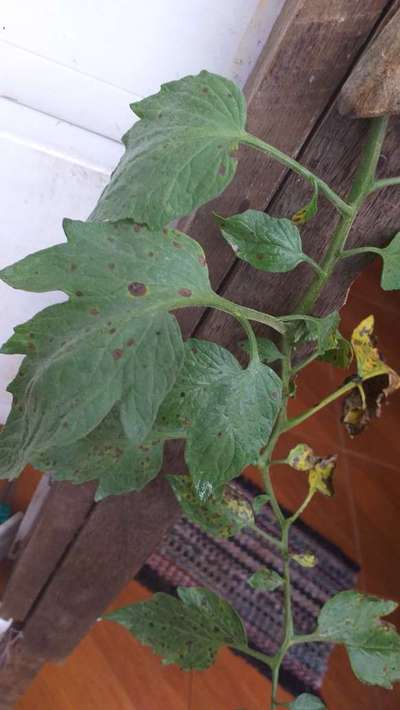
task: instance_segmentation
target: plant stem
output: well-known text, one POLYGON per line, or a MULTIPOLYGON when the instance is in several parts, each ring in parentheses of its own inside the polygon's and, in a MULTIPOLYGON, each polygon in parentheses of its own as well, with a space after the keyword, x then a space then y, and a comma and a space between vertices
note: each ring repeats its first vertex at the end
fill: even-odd
POLYGON ((235 303, 216 294, 214 294, 213 298, 208 299, 201 303, 196 304, 198 305, 202 305, 220 310, 227 313, 237 319, 241 321, 244 319, 261 323, 270 327, 282 334, 286 332, 286 327, 280 319, 268 314, 235 303))
POLYGON ((400 185, 400 177, 390 177, 392 178, 387 178, 375 181, 372 186, 370 192, 371 193, 384 188, 392 186, 396 186, 400 185))
POLYGON ((381 254, 382 249, 377 247, 369 246, 360 247, 342 251, 340 256, 343 258, 351 257, 352 256, 367 253, 375 253, 379 255, 381 254))
POLYGON ((260 536, 264 538, 269 543, 282 550, 282 543, 280 539, 276 538, 258 527, 256 524, 246 526, 253 530, 260 536))
POLYGON ((252 649, 247 646, 236 645, 231 647, 261 661, 267 665, 272 669, 274 665, 274 657, 270 657, 265 654, 252 649))
POLYGON ((315 490, 311 488, 310 488, 306 497, 303 502, 300 506, 298 510, 288 519, 288 523, 290 523, 290 526, 300 517, 311 501, 315 494, 315 490))
MULTIPOLYGON (((283 336, 283 353, 282 370, 283 396, 282 407, 268 444, 259 459, 259 467, 262 472, 266 491, 270 496, 271 504, 282 533, 281 542, 283 550, 284 572, 284 635, 282 644, 272 663, 272 695, 271 708, 274 710, 282 704, 278 702, 279 673, 282 661, 291 645, 298 643, 320 640, 312 635, 306 636, 295 636, 291 599, 290 558, 289 553, 289 534, 291 526, 302 513, 312 498, 314 491, 310 491, 298 510, 291 517, 286 519, 282 512, 271 482, 269 470, 273 450, 281 434, 296 426, 359 384, 355 381, 348 382, 314 407, 294 418, 287 420, 286 415, 290 379, 296 370, 291 370, 291 349, 290 331, 283 336)), ((388 119, 382 117, 371 120, 368 138, 356 173, 349 197, 349 201, 345 202, 322 181, 316 179, 319 188, 342 214, 340 221, 334 232, 331 242, 320 265, 320 272, 316 275, 307 292, 298 305, 296 312, 305 315, 312 313, 318 298, 343 254, 343 250, 354 221, 363 202, 376 184, 375 180, 376 168, 385 135, 388 119)), ((312 174, 297 163, 272 147, 249 135, 247 143, 259 148, 307 179, 311 180, 312 174)))
POLYGON ((337 390, 332 393, 318 403, 318 404, 302 413, 296 417, 287 420, 285 424, 282 427, 281 431, 286 432, 302 423, 322 409, 354 388, 358 386, 358 383, 354 381, 350 381, 337 390))
POLYGON ((336 229, 324 258, 321 263, 321 267, 325 273, 325 276, 317 276, 298 306, 296 311, 306 313, 312 310, 322 290, 329 279, 343 250, 354 221, 363 202, 368 195, 374 180, 376 168, 380 155, 388 121, 387 116, 371 119, 368 137, 360 163, 356 173, 349 197, 351 213, 343 216, 336 229))
POLYGON ((278 149, 266 143, 260 139, 250 134, 246 133, 245 138, 240 141, 246 144, 266 153, 283 165, 312 183, 316 183, 320 191, 342 215, 351 215, 351 207, 333 190, 322 180, 298 162, 278 149))
POLYGON ((253 329, 250 323, 247 319, 243 318, 237 318, 240 323, 247 336, 249 344, 249 350, 250 360, 252 361, 256 360, 257 362, 260 359, 259 354, 257 340, 253 329))

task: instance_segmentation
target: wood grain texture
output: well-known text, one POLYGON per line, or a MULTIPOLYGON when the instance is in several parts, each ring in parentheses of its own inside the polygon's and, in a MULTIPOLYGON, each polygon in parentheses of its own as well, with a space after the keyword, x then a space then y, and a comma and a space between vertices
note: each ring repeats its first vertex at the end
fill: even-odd
POLYGON ((386 115, 400 114, 400 9, 396 13, 371 46, 360 59, 356 67, 342 89, 340 98, 339 109, 342 114, 357 118, 362 118, 386 115))

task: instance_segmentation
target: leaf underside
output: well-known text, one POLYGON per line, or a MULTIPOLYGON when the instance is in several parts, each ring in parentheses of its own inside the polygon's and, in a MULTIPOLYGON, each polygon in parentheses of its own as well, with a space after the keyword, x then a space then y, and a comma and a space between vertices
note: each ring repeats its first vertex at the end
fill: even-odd
POLYGON ((132 445, 141 444, 151 431, 160 405, 173 385, 183 361, 183 344, 178 323, 167 310, 191 304, 212 294, 203 252, 195 241, 175 230, 151 231, 126 220, 121 222, 100 224, 65 221, 68 242, 37 253, 2 271, 0 277, 13 287, 34 291, 63 290, 69 297, 69 301, 45 309, 28 322, 16 328, 15 333, 2 348, 2 353, 21 353, 26 355, 19 373, 9 389, 14 396, 12 412, 0 437, 1 447, 0 453, 1 475, 8 478, 18 475, 26 463, 50 448, 69 445, 93 431, 115 406, 118 411, 122 426, 132 445))
POLYGON ((214 662, 218 650, 225 645, 236 646, 248 645, 246 635, 241 619, 229 604, 210 591, 196 587, 190 588, 178 587, 178 599, 163 593, 157 593, 148 601, 137 603, 109 614, 105 618, 123 625, 142 643, 150 646, 156 654, 161 655, 165 664, 175 663, 185 670, 195 669, 202 670, 210 667, 214 662))
POLYGON ((131 105, 140 120, 124 135, 125 153, 113 174, 111 182, 105 189, 91 217, 99 221, 129 217, 152 228, 159 228, 214 198, 224 190, 235 174, 237 162, 231 155, 244 135, 246 116, 245 100, 241 91, 233 82, 203 70, 199 75, 186 77, 163 85, 159 93, 131 105))

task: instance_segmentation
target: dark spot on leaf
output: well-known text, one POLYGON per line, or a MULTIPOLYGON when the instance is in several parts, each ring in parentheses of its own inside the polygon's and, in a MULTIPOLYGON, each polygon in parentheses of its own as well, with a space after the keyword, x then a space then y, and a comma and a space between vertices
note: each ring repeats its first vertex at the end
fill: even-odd
POLYGON ((132 338, 127 341, 127 346, 130 347, 134 346, 135 344, 135 340, 132 338))
POLYGON ((115 328, 111 328, 109 331, 110 334, 114 334, 116 331, 116 329, 115 328))
POLYGON ((120 359, 123 355, 123 350, 121 349, 115 349, 112 353, 113 358, 116 360, 120 359))
POLYGON ((159 112, 158 114, 158 118, 161 118, 163 114, 161 113, 163 112, 159 112))
POLYGON ((209 92, 208 88, 205 86, 203 86, 201 92, 202 90, 202 93, 207 95, 209 92))
POLYGON ((227 91, 227 95, 229 98, 233 98, 233 97, 232 93, 228 92, 227 91))
POLYGON ((224 176, 226 173, 226 168, 224 164, 222 163, 221 163, 218 170, 218 174, 221 176, 224 176))
POLYGON ((223 432, 218 432, 217 436, 220 438, 223 436, 223 432))
POLYGON ((154 257, 154 253, 155 252, 152 251, 148 252, 148 256, 152 257, 153 255, 154 257))
POLYGON ((128 285, 128 290, 131 295, 138 297, 143 296, 146 294, 147 290, 146 286, 143 283, 139 282, 133 282, 128 285))
POLYGON ((77 297, 81 297, 83 296, 83 292, 79 290, 75 292, 75 294, 77 297))
POLYGON ((166 236, 168 235, 168 229, 164 227, 162 230, 163 235, 166 236))
POLYGON ((35 337, 35 334, 31 332, 30 334, 29 332, 29 338, 33 338, 32 339, 35 337))
POLYGON ((261 260, 263 259, 263 255, 261 254, 257 254, 256 257, 257 260, 261 260))
POLYGON ((189 289, 185 288, 181 288, 178 292, 179 295, 184 297, 188 297, 192 296, 192 291, 189 289))
POLYGON ((161 331, 157 331, 155 332, 156 336, 160 336, 161 335, 161 331))
POLYGON ((113 263, 109 263, 108 265, 108 269, 110 270, 114 270, 115 268, 115 264, 113 263))
POLYGON ((99 314, 99 310, 96 308, 92 308, 89 310, 89 314, 95 316, 97 316, 99 314))
POLYGON ((62 425, 65 429, 69 427, 69 425, 67 421, 64 421, 62 425))
POLYGON ((70 271, 72 272, 76 270, 77 268, 77 264, 75 263, 71 263, 70 266, 70 271))
POLYGON ((198 260, 201 266, 206 267, 207 265, 206 259, 204 255, 200 255, 198 258, 198 260))
POLYGON ((136 233, 140 231, 142 227, 141 226, 141 225, 136 223, 133 225, 133 229, 136 233))
POLYGON ((180 249, 182 248, 182 245, 178 242, 175 240, 173 240, 172 243, 175 248, 180 249))

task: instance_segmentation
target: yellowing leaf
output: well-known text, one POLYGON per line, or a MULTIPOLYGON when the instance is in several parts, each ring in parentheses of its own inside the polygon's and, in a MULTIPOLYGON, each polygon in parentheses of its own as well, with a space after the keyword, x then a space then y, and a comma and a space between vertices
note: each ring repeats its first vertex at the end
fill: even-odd
POLYGON ((311 219, 317 214, 318 208, 318 185, 315 180, 312 180, 312 183, 314 191, 312 198, 305 206, 295 213, 292 217, 292 222, 297 225, 303 225, 311 219))
POLYGON ((335 455, 330 457, 317 459, 314 465, 308 475, 309 485, 311 490, 320 492, 327 496, 332 496, 334 493, 333 482, 332 480, 336 464, 337 456, 335 455))
POLYGON ((295 554, 291 555, 291 559, 301 566, 305 568, 312 568, 316 566, 317 560, 316 556, 312 553, 306 553, 304 554, 295 554))
POLYGON ((352 390, 343 401, 343 407, 341 420, 349 435, 353 437, 363 432, 372 418, 379 418, 382 413, 382 406, 389 395, 399 388, 400 381, 396 371, 390 370, 391 372, 372 377, 362 383, 362 387, 364 398, 361 395, 360 388, 352 390))
POLYGON ((313 466, 315 461, 315 455, 311 447, 306 444, 299 444, 292 449, 289 453, 287 461, 290 466, 295 469, 301 471, 306 471, 310 470, 313 466))
POLYGON ((357 370, 359 375, 363 380, 372 377, 387 373, 393 372, 391 368, 382 360, 377 347, 375 339, 373 335, 374 325, 374 316, 370 315, 362 321, 354 330, 351 337, 351 342, 355 353, 357 364, 357 370))

